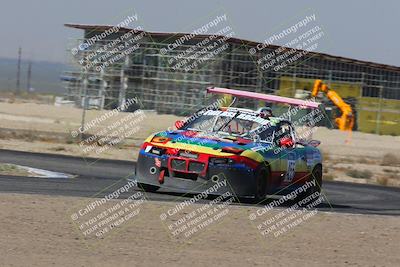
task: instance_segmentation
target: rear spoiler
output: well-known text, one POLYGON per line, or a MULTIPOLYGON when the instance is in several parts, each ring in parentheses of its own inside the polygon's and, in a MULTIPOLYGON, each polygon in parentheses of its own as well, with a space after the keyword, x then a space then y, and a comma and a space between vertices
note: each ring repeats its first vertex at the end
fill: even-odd
POLYGON ((207 93, 222 94, 233 95, 231 96, 241 97, 260 100, 267 102, 276 103, 282 103, 299 106, 306 108, 320 108, 321 103, 308 100, 304 100, 291 98, 265 94, 238 90, 224 88, 212 87, 207 87, 207 93))

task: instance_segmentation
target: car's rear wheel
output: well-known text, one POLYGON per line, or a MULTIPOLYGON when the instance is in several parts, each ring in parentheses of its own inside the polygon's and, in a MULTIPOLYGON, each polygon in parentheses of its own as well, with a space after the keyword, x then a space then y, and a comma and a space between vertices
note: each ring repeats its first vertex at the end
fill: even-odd
POLYGON ((137 187, 143 190, 143 191, 150 192, 156 192, 160 187, 153 185, 148 184, 138 183, 137 187))
POLYGON ((265 165, 261 165, 256 169, 255 174, 255 181, 256 185, 254 194, 253 203, 257 203, 265 199, 266 193, 267 178, 268 180, 269 178, 269 170, 265 165))

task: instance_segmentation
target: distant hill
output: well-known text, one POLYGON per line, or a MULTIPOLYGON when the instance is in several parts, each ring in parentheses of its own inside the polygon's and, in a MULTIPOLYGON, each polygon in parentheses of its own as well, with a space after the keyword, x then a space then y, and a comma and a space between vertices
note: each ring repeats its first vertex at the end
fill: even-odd
MULTIPOLYGON (((68 66, 62 63, 57 63, 42 61, 32 61, 31 87, 35 89, 35 92, 60 94, 61 96, 65 92, 60 79, 62 72, 68 69, 68 66)), ((6 91, 15 90, 16 86, 17 59, 0 58, 0 91, 6 91)), ((27 91, 27 82, 28 60, 22 60, 21 63, 20 88, 21 91, 27 91)))

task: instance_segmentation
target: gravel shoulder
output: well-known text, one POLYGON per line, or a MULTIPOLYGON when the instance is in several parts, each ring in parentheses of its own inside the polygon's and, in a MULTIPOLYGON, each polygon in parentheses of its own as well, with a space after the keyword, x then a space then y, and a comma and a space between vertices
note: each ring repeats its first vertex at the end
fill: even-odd
MULTIPOLYGON (((166 266, 205 266, 209 265, 230 266, 248 265, 305 266, 339 266, 343 265, 366 266, 397 266, 400 259, 398 248, 400 237, 400 217, 387 216, 335 214, 319 212, 282 236, 263 238, 248 218, 249 213, 256 211, 254 207, 229 207, 229 213, 219 222, 209 227, 191 239, 172 239, 160 220, 160 214, 175 204, 156 202, 145 202, 138 216, 117 229, 112 235, 107 236, 100 240, 84 237, 77 230, 67 211, 88 201, 84 198, 15 194, 1 193, 0 198, 0 241, 0 261, 3 266, 158 266, 162 263, 166 266)), ((274 215, 280 210, 271 210, 274 215)))

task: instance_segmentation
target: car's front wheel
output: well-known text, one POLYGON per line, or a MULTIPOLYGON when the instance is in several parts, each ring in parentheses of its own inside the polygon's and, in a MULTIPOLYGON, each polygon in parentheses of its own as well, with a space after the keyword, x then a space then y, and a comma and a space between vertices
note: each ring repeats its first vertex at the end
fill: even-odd
POLYGON ((322 166, 320 165, 316 165, 310 174, 308 182, 312 182, 314 184, 313 185, 309 187, 306 191, 297 196, 295 200, 300 205, 299 201, 304 200, 310 196, 314 196, 313 197, 309 199, 308 198, 306 203, 302 203, 301 206, 305 206, 319 199, 322 185, 322 166))
POLYGON ((138 188, 139 188, 146 192, 156 192, 160 187, 154 185, 139 183, 137 184, 138 188))
POLYGON ((322 166, 320 165, 316 165, 318 166, 315 166, 310 176, 310 177, 309 181, 311 182, 315 181, 315 185, 310 188, 311 189, 310 192, 312 194, 317 192, 319 193, 321 192, 322 182, 322 166))
POLYGON ((270 175, 269 168, 263 164, 258 167, 255 172, 255 184, 256 184, 253 201, 254 203, 258 203, 266 198, 266 191, 267 179, 269 179, 270 175))

